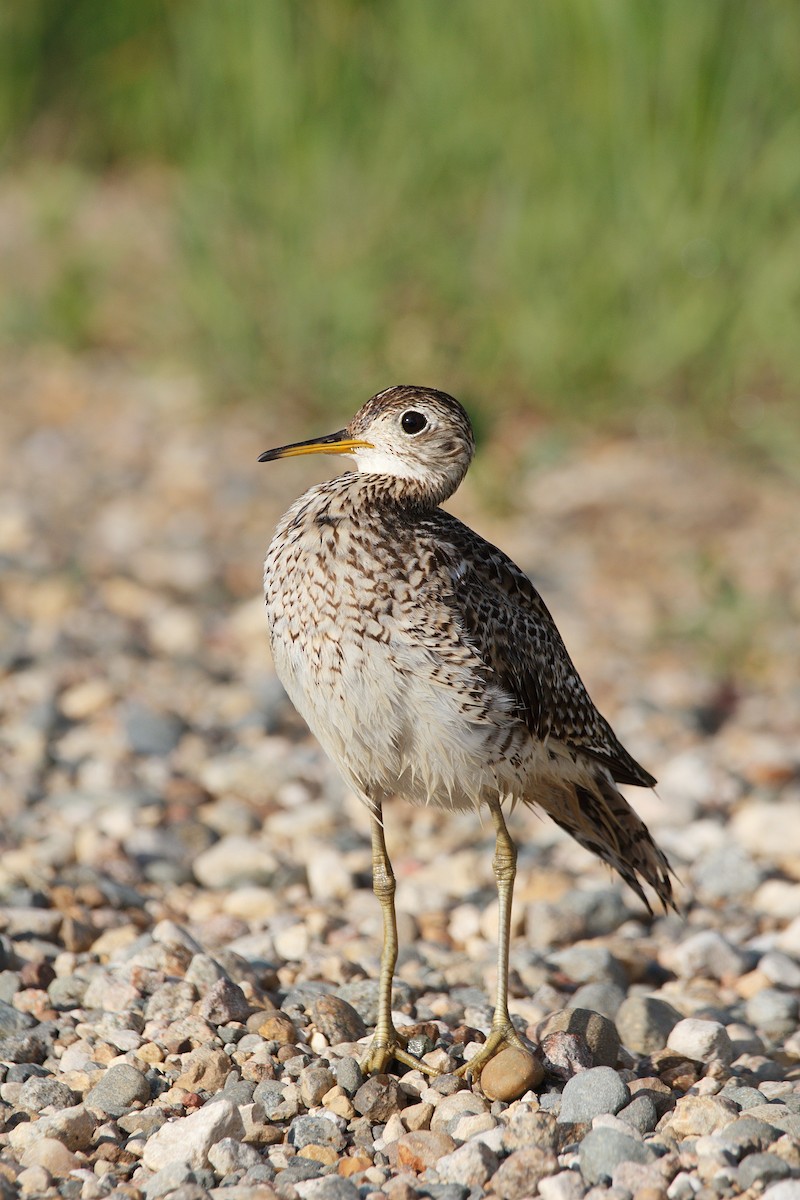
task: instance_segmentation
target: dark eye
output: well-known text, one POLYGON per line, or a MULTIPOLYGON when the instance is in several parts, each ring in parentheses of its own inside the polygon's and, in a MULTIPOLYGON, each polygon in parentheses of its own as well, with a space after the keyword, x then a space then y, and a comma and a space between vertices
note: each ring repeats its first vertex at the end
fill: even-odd
POLYGON ((420 412, 413 410, 409 410, 404 413, 401 418, 401 426, 405 433, 413 435, 421 432, 428 424, 427 418, 420 412))

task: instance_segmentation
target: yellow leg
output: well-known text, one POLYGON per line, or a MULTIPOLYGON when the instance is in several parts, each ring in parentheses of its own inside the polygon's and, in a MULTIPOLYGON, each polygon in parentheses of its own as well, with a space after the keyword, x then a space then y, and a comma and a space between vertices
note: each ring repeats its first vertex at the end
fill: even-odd
POLYGON ((515 1031, 508 1012, 508 985, 509 953, 513 891, 516 869, 516 848, 508 832, 499 800, 492 800, 488 802, 496 834, 496 845, 493 868, 497 883, 499 908, 498 929, 497 987, 493 1020, 489 1036, 481 1049, 470 1061, 460 1068, 458 1073, 478 1078, 484 1066, 501 1048, 512 1047, 527 1050, 515 1031))
POLYGON ((400 1033, 395 1029, 391 1015, 392 985, 398 950, 397 930, 394 900, 396 883, 386 847, 380 805, 371 810, 373 889, 382 909, 384 934, 379 983, 378 1020, 373 1039, 360 1065, 364 1073, 383 1073, 393 1059, 412 1068, 417 1068, 429 1074, 439 1074, 436 1070, 425 1064, 405 1050, 400 1033))

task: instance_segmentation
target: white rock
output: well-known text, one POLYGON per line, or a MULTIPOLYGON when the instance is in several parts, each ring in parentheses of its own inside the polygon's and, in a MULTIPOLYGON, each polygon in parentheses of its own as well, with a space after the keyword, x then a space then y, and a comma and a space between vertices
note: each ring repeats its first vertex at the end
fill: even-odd
POLYGON ((800 1181, 796 1180, 783 1180, 773 1184, 763 1193, 762 1200, 800 1200, 800 1181))
POLYGON ((341 853, 332 847, 319 843, 314 843, 308 850, 305 859, 309 890, 315 900, 325 901, 347 898, 352 891, 354 884, 352 876, 341 853))
POLYGON ((223 1099, 208 1104, 191 1115, 165 1124, 148 1139, 143 1156, 143 1162, 151 1171, 157 1171, 174 1162, 186 1162, 193 1168, 203 1168, 209 1164, 209 1150, 224 1138, 242 1139, 245 1132, 243 1123, 237 1107, 230 1101, 223 1099))
POLYGON ((274 856, 266 847, 251 839, 238 835, 229 835, 197 856, 193 864, 194 875, 199 883, 206 887, 223 889, 243 884, 271 884, 278 864, 274 856))
POLYGON ((457 1183, 471 1188, 483 1186, 496 1170, 498 1165, 498 1158, 483 1142, 468 1142, 436 1161, 436 1170, 440 1179, 446 1183, 457 1183))
POLYGON ((678 975, 683 978, 703 977, 721 980, 740 975, 744 969, 744 958, 722 935, 712 930, 704 930, 692 935, 673 949, 669 955, 671 964, 678 975))
POLYGON ((581 1200, 585 1193, 585 1186, 578 1171, 564 1170, 555 1175, 546 1178, 539 1181, 538 1190, 542 1200, 581 1200))
POLYGON ((735 839, 747 848, 750 853, 773 863, 781 863, 793 857, 800 835, 800 799, 786 796, 779 805, 762 799, 751 801, 733 815, 730 826, 735 839))
POLYGON ((704 1063, 717 1062, 727 1065, 732 1061, 733 1053, 730 1037, 725 1027, 718 1022, 696 1018, 685 1018, 674 1025, 667 1042, 667 1048, 688 1058, 704 1063))

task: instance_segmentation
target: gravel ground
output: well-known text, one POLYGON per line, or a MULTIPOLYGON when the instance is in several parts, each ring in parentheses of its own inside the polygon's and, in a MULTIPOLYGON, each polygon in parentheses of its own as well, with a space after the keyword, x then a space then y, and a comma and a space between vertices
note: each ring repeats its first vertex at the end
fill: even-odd
POLYGON ((364 1080, 356 1063, 375 1013, 381 920, 371 890, 368 823, 288 704, 270 669, 259 588, 260 562, 278 512, 329 464, 256 465, 262 448, 315 433, 291 410, 281 428, 251 412, 205 412, 190 381, 139 379, 117 367, 52 358, 4 365, 0 441, 0 683, 3 852, 0 862, 0 1196, 201 1200, 316 1200, 516 1198, 646 1200, 800 1195, 800 747, 798 489, 659 441, 594 441, 518 474, 515 516, 482 512, 480 479, 504 462, 520 432, 500 430, 453 508, 514 554, 537 578, 593 695, 636 756, 660 777, 658 794, 633 796, 680 875, 683 914, 649 918, 619 881, 548 823, 521 811, 511 820, 520 848, 511 980, 513 1020, 539 1048, 540 1077, 532 1090, 508 1060, 473 1090, 452 1072, 476 1051, 490 1024, 496 918, 490 828, 476 816, 390 805, 386 824, 398 881, 401 947, 394 1005, 418 1052, 444 1073, 430 1081, 416 1071, 364 1080))

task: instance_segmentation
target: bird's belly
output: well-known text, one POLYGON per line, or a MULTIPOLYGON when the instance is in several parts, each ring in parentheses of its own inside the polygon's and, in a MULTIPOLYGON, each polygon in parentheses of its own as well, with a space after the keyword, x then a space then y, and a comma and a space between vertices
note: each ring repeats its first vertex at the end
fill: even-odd
POLYGON ((332 624, 308 610, 299 624, 294 606, 276 606, 270 614, 272 649, 276 670, 292 702, 333 761, 354 789, 376 801, 397 793, 417 803, 433 803, 450 808, 466 808, 477 804, 488 795, 508 794, 515 790, 496 768, 501 756, 504 777, 509 758, 492 753, 498 741, 524 741, 524 730, 498 706, 493 709, 486 696, 477 704, 467 669, 440 673, 437 681, 432 681, 430 657, 423 648, 380 637, 355 622, 332 624))

